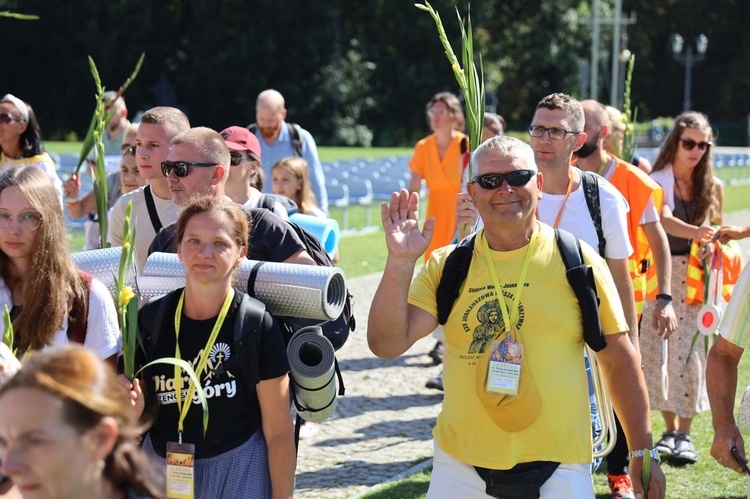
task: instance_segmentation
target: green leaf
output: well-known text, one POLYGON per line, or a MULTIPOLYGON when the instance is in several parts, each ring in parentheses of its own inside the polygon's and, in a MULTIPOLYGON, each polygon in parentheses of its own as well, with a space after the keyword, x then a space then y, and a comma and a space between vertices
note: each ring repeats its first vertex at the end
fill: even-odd
MULTIPOLYGON (((163 358, 157 359, 145 365, 135 374, 136 376, 146 368, 153 365, 160 364, 168 364, 180 367, 184 371, 187 373, 195 387, 196 391, 199 395, 200 400, 203 410, 203 427, 204 437, 206 433, 209 417, 207 401, 205 393, 195 372, 191 366, 185 361, 181 359, 172 357, 167 357, 163 358)), ((192 404, 192 401, 186 401, 186 403, 192 404)))
POLYGON ((7 304, 4 305, 3 317, 4 327, 3 342, 12 352, 14 349, 14 332, 10 315, 10 310, 7 304))
POLYGON ((35 15, 23 14, 7 11, 0 12, 0 17, 13 18, 19 20, 38 20, 39 16, 35 15))

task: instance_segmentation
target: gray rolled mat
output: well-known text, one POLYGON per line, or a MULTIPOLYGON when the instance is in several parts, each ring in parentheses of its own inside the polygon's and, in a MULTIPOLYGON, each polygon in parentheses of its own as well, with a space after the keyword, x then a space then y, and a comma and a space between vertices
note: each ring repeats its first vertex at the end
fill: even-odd
MULTIPOLYGON (((116 246, 102 249, 79 252, 71 254, 71 259, 78 269, 94 276, 104 283, 111 292, 115 294, 115 278, 118 274, 122 247, 116 246)), ((134 286, 137 273, 136 264, 137 258, 134 249, 131 265, 125 272, 124 278, 127 285, 134 286)))
MULTIPOLYGON (((263 302, 272 314, 277 315, 326 321, 339 317, 342 313, 346 298, 346 287, 344 273, 339 268, 246 260, 238 268, 236 287, 263 302), (248 282, 252 276, 252 286, 248 291, 248 282)), ((142 272, 137 281, 140 298, 149 299, 163 295, 184 285, 184 267, 175 254, 165 253, 152 253, 148 258, 142 272)))
POLYGON ((328 339, 323 336, 319 326, 312 326, 301 329, 293 335, 287 347, 287 353, 291 370, 291 387, 294 392, 298 415, 306 421, 321 422, 329 418, 335 410, 337 393, 335 369, 335 354, 333 346, 328 339))

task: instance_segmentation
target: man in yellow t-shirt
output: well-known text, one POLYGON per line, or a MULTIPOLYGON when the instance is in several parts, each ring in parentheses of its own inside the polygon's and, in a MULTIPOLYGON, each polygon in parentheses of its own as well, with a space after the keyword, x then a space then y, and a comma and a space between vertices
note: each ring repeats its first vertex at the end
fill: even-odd
MULTIPOLYGON (((566 278, 553 230, 535 218, 543 180, 535 165, 532 149, 520 140, 505 136, 495 137, 481 145, 473 155, 475 177, 467 188, 486 226, 477 235, 468 275, 445 326, 446 342, 444 377, 445 399, 434 433, 436 451, 428 498, 457 497, 484 497, 488 486, 479 475, 507 469, 511 475, 523 469, 551 470, 545 482, 536 484, 542 497, 593 497, 590 469, 592 452, 586 376, 584 372, 582 318, 577 299, 566 278), (489 363, 490 352, 506 342, 508 359, 521 359, 520 373, 496 375, 496 362, 489 363), (504 386, 509 377, 517 383, 517 395, 500 395, 486 391, 487 378, 504 386), (501 301, 494 291, 501 287, 501 301)), ((381 208, 389 255, 384 274, 373 300, 368 321, 368 342, 375 355, 395 358, 437 327, 436 291, 449 248, 435 251, 410 287, 410 280, 417 259, 429 244, 434 224, 429 219, 420 232, 418 224, 418 195, 402 190, 381 208)), ((613 281, 604 262, 591 247, 582 244, 584 261, 593 268, 601 304, 600 315, 607 346, 597 355, 633 452, 630 469, 636 492, 642 492, 641 473, 644 457, 650 459, 652 442, 647 394, 635 351, 626 334, 627 326, 613 281), (615 373, 633 383, 612 383, 615 373)), ((665 479, 656 461, 651 461, 650 497, 664 497, 665 479)))

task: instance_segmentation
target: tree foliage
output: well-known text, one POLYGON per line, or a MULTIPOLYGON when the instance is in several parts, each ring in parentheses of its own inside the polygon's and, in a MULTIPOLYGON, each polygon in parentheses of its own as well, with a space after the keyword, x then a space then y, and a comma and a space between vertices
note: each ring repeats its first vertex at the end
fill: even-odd
MULTIPOLYGON (((445 90, 459 92, 450 68, 447 64, 431 18, 413 7, 413 2, 393 0, 296 2, 229 0, 211 2, 204 0, 109 0, 101 3, 88 0, 23 0, 6 2, 1 8, 41 16, 31 23, 0 17, 0 38, 6 70, 0 91, 14 93, 34 105, 46 139, 61 137, 68 131, 84 134, 95 104, 86 57, 89 53, 97 62, 103 81, 123 81, 143 51, 147 53, 146 64, 126 98, 131 114, 155 105, 176 105, 187 112, 193 124, 219 128, 253 122, 256 95, 265 88, 277 88, 286 98, 289 119, 303 125, 323 144, 361 141, 371 132, 373 145, 410 145, 428 133, 423 107, 434 93, 445 90)), ((744 29, 750 19, 750 3, 740 0, 717 0, 708 4, 699 0, 625 0, 624 10, 637 12, 637 24, 627 27, 629 49, 639 58, 631 91, 642 120, 681 112, 684 68, 671 58, 670 36, 680 32, 688 43, 702 32, 710 39, 707 59, 694 67, 692 103, 714 121, 744 121, 748 110, 737 97, 745 94, 750 82, 750 32, 744 29)), ((581 89, 580 67, 588 62, 591 42, 590 2, 577 0, 473 0, 470 5, 477 46, 483 56, 488 98, 496 97, 497 109, 515 129, 526 126, 540 97, 559 90, 579 96, 581 89)), ((456 7, 465 15, 467 1, 435 0, 432 4, 447 20, 456 7)), ((461 42, 457 25, 446 22, 447 35, 455 47, 461 42)), ((605 55, 611 46, 611 28, 602 30, 602 51, 605 55)), ((606 86, 608 62, 603 58, 600 73, 606 86)), ((604 101, 609 93, 603 88, 599 94, 604 101)), ((611 10, 612 0, 601 0, 611 10)))

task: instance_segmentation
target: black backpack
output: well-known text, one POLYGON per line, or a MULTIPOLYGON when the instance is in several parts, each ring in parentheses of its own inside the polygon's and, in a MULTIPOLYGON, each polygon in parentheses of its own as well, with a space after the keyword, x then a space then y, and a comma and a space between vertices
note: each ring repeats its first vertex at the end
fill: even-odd
MULTIPOLYGON (((594 352, 599 351, 607 345, 601 328, 599 316, 599 301, 592 268, 585 264, 579 240, 569 232, 559 229, 555 229, 555 237, 565 266, 567 279, 578 300, 582 315, 584 340, 594 352)), ((446 259, 436 293, 438 320, 441 325, 445 324, 460 293, 461 286, 465 280, 469 270, 475 243, 476 233, 464 238, 449 255, 446 259)))
POLYGON ((598 240, 598 252, 601 257, 605 259, 605 252, 606 242, 603 231, 601 216, 601 209, 599 197, 599 188, 598 175, 587 171, 581 170, 581 180, 587 206, 597 234, 598 240))
MULTIPOLYGON (((233 329, 233 341, 235 355, 231 356, 222 366, 217 374, 232 369, 237 365, 244 381, 248 397, 252 400, 257 400, 257 393, 254 388, 261 380, 258 365, 258 353, 260 349, 261 329, 266 308, 262 302, 243 293, 237 312, 233 329)), ((153 304, 158 298, 153 300, 144 307, 143 323, 151 325, 150 334, 140 331, 143 348, 149 361, 153 360, 155 348, 166 317, 166 313, 179 298, 178 294, 183 291, 179 289, 171 292, 164 296, 158 307, 153 304)), ((338 395, 342 397, 345 393, 344 381, 337 361, 334 357, 335 367, 335 373, 338 379, 338 395)), ((299 431, 302 420, 298 413, 295 424, 295 447, 298 447, 299 431)), ((295 406, 300 407, 293 392, 295 406)), ((282 320, 276 319, 283 326, 282 320)), ((292 382, 289 390, 293 390, 292 382)), ((285 338, 286 344, 290 338, 285 338)))
MULTIPOLYGON (((356 327, 356 322, 353 312, 354 297, 347 288, 345 303, 342 313, 338 318, 323 322, 319 320, 280 316, 275 316, 286 328, 285 334, 287 343, 294 332, 303 327, 317 325, 321 327, 323 334, 332 344, 335 350, 339 350, 347 340, 350 332, 354 331, 356 327)), ((315 236, 295 223, 287 222, 303 243, 307 252, 311 256, 318 266, 331 267, 335 266, 315 236)), ((259 261, 253 268, 248 279, 248 293, 252 297, 255 279, 260 268, 265 262, 259 261)))
MULTIPOLYGON (((234 326, 233 340, 235 353, 222 368, 228 370, 238 363, 250 397, 255 398, 255 391, 248 388, 255 386, 260 380, 260 376, 257 359, 260 345, 261 329, 266 308, 263 303, 244 294, 240 303, 234 326), (247 360, 239 363, 239 358, 247 360)), ((141 323, 150 325, 150 331, 140 331, 143 348, 149 361, 154 360, 154 350, 157 344, 166 319, 168 321, 167 313, 171 305, 175 305, 183 289, 177 289, 163 296, 158 307, 153 303, 160 298, 155 298, 143 308, 143 318, 141 323)))
MULTIPOLYGON (((294 154, 298 157, 302 157, 302 149, 301 130, 300 126, 294 123, 287 122, 286 124, 291 138, 291 143, 294 154)), ((255 134, 258 129, 257 123, 252 123, 246 127, 251 133, 255 134)))

